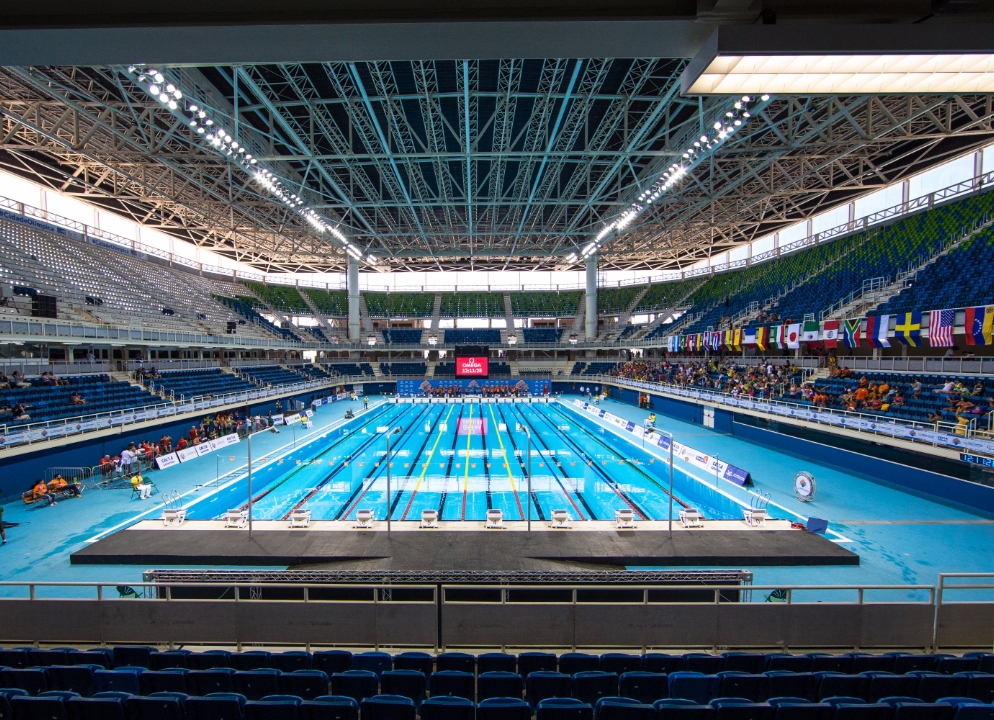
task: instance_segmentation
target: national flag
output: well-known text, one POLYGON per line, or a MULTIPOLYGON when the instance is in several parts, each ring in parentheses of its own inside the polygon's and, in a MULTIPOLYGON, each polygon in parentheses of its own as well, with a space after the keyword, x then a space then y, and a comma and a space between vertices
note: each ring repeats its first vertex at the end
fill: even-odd
POLYGON ((787 325, 785 331, 787 348, 791 349, 795 349, 799 348, 801 337, 801 325, 798 323, 787 325))
POLYGON ((895 327, 895 338, 903 344, 913 347, 921 347, 921 313, 917 311, 912 311, 898 315, 898 321, 895 327))
POLYGON ((866 320, 865 335, 867 341, 870 346, 876 348, 891 347, 888 339, 889 321, 889 315, 882 315, 880 316, 867 316, 866 320))
POLYGON ((703 350, 704 346, 704 338, 703 333, 698 333, 696 336, 696 350, 699 351, 703 350))
POLYGON ((965 312, 965 327, 966 341, 968 345, 992 345, 992 331, 994 324, 994 305, 984 307, 975 307, 967 308, 965 312))
POLYGON ((767 348, 768 336, 768 328, 764 326, 756 329, 756 344, 759 350, 765 352, 767 348))
POLYGON ((679 339, 679 345, 678 347, 681 352, 686 350, 687 342, 687 336, 681 335, 679 339))
POLYGON ((777 349, 782 349, 785 347, 784 334, 784 325, 779 325, 770 327, 770 344, 777 349))
POLYGON ((843 341, 847 348, 859 348, 861 339, 861 319, 847 319, 843 321, 843 341))
POLYGON ((822 341, 825 348, 837 348, 839 328, 839 320, 827 320, 822 323, 822 341))
POLYGON ((733 332, 733 340, 732 340, 734 351, 741 351, 742 347, 742 329, 735 329, 733 332))
POLYGON ((667 343, 667 348, 669 352, 676 352, 678 339, 678 336, 668 336, 667 343))
POLYGON ((747 347, 754 347, 757 345, 756 332, 756 328, 748 328, 743 331, 743 336, 742 343, 747 347))
POLYGON ((811 344, 819 342, 819 336, 820 326, 817 321, 807 321, 803 323, 801 340, 805 343, 811 344))
POLYGON ((723 349, 728 350, 732 350, 732 332, 727 330, 722 332, 722 345, 723 349))
POLYGON ((954 347, 953 334, 953 328, 955 317, 955 311, 951 309, 929 311, 928 339, 931 347, 954 347))
POLYGON ((721 347, 721 337, 719 332, 716 331, 711 333, 711 349, 714 351, 719 351, 721 347))

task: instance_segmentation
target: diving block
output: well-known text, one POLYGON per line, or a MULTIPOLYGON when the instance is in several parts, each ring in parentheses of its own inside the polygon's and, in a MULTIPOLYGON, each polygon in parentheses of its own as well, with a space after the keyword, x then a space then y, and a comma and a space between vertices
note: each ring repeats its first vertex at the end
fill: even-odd
POLYGON ((550 528, 557 529, 571 529, 571 522, 569 514, 567 510, 553 510, 550 528))
POLYGON ((744 508, 743 511, 744 521, 752 527, 765 526, 765 522, 768 517, 766 509, 754 508, 744 508))
POLYGON ((356 521, 353 527, 357 529, 372 529, 374 518, 374 511, 367 509, 361 509, 356 511, 356 521))
POLYGON ((247 520, 247 512, 239 510, 229 510, 224 514, 225 528, 242 528, 246 526, 247 520))
POLYGON ((624 509, 615 510, 615 520, 617 529, 635 529, 636 527, 634 511, 628 507, 624 509))
POLYGON ((418 528, 438 528, 439 512, 434 509, 424 509, 421 513, 421 521, 418 528))
POLYGON ((182 508, 178 509, 163 509, 162 519, 161 517, 164 526, 177 525, 182 524, 186 518, 186 510, 182 508))
POLYGON ((308 528, 311 518, 311 510, 296 510, 291 512, 289 518, 289 528, 308 528))
POLYGON ((703 528, 703 516, 698 509, 691 508, 684 508, 679 511, 680 522, 684 528, 703 528))
POLYGON ((489 509, 486 514, 486 520, 485 529, 505 529, 506 526, 503 523, 503 513, 501 509, 489 509))

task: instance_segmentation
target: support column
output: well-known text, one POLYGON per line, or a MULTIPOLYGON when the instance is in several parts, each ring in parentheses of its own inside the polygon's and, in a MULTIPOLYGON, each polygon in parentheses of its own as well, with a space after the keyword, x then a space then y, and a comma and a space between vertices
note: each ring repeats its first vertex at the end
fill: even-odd
POLYGON ((588 340, 593 340, 597 337, 598 326, 597 303, 597 278, 598 254, 595 253, 586 259, 586 296, 585 319, 585 338, 588 340))
POLYGON ((359 342, 360 338, 359 281, 359 261, 350 255, 348 256, 347 279, 348 303, 348 337, 350 342, 359 342))

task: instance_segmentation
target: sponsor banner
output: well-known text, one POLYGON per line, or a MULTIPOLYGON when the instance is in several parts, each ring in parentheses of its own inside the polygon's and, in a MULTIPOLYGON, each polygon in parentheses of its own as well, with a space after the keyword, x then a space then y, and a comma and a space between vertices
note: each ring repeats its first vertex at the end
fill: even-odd
POLYGON ((196 452, 198 457, 208 454, 213 450, 209 442, 205 442, 194 446, 196 452))
POLYGON ((0 211, 0 218, 7 220, 26 226, 42 230, 46 232, 53 233, 79 241, 83 241, 85 236, 81 233, 71 230, 27 216, 4 209, 0 211))
POLYGON ((158 469, 162 470, 179 464, 180 462, 175 452, 173 452, 156 458, 156 462, 158 469))
POLYGON ((176 455, 181 462, 187 462, 200 456, 195 446, 193 447, 189 447, 176 451, 176 455))
POLYGON ((284 425, 290 425, 299 421, 302 416, 298 413, 284 415, 283 420, 284 425))
POLYGON ((304 415, 308 418, 309 418, 313 417, 314 413, 314 411, 310 409, 304 411, 304 415))
POLYGON ((284 415, 281 414, 277 415, 271 415, 271 419, 274 426, 284 424, 284 415))
POLYGON ((210 441, 209 444, 211 450, 217 450, 239 442, 239 438, 236 432, 210 441))
POLYGON ((344 400, 348 398, 349 397, 348 393, 344 392, 341 392, 334 396, 335 401, 339 401, 344 400))

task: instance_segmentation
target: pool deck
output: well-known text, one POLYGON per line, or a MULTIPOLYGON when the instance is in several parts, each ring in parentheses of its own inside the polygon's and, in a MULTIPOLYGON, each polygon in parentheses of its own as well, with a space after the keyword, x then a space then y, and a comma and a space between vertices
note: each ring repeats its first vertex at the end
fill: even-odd
POLYGON ((608 522, 575 524, 583 530, 551 529, 543 523, 534 523, 530 534, 523 523, 514 523, 510 530, 485 530, 482 522, 445 523, 462 527, 417 530, 417 523, 393 523, 395 530, 387 533, 384 522, 375 529, 355 529, 351 523, 333 522, 315 523, 310 528, 290 530, 284 521, 255 522, 251 538, 246 529, 224 529, 222 522, 201 522, 165 529, 161 523, 147 522, 109 536, 72 554, 72 564, 93 564, 275 566, 325 565, 401 570, 526 570, 548 565, 625 567, 633 565, 706 566, 734 566, 859 565, 859 556, 818 535, 801 530, 791 530, 789 522, 770 523, 769 528, 750 528, 738 521, 715 523, 712 529, 676 530, 670 538, 665 522, 641 523, 642 529, 621 531, 608 522))

